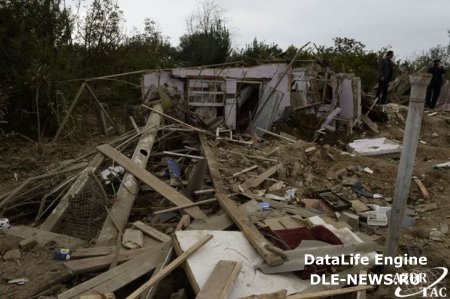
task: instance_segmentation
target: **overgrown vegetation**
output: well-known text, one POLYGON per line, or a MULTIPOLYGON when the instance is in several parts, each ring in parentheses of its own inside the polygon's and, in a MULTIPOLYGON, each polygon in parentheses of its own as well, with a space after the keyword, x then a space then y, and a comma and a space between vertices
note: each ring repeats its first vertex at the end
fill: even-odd
MULTIPOLYGON (((125 32, 124 17, 116 0, 92 0, 88 2, 80 0, 71 7, 66 6, 66 2, 61 0, 0 0, 0 125, 2 129, 19 131, 28 135, 37 136, 53 134, 68 103, 64 99, 64 93, 70 99, 78 86, 74 84, 60 84, 65 80, 90 77, 146 69, 215 64, 239 60, 251 64, 277 60, 291 61, 298 49, 293 45, 284 50, 275 43, 255 40, 242 49, 233 48, 231 35, 226 23, 222 7, 217 0, 203 0, 187 19, 186 34, 181 37, 178 45, 173 45, 150 17, 144 21, 144 31, 125 32), (81 5, 86 13, 83 17, 78 13, 81 5)), ((318 46, 314 49, 304 50, 298 55, 297 60, 327 60, 336 72, 352 72, 361 77, 364 89, 370 88, 377 80, 377 63, 387 48, 376 51, 369 50, 360 42, 350 38, 336 37, 332 47, 318 46)), ((397 61, 402 70, 418 69, 429 64, 434 57, 442 57, 446 66, 450 65, 450 44, 439 45, 408 61, 397 61)), ((99 94, 103 101, 109 102, 129 100, 138 97, 139 88, 131 89, 119 81, 102 82, 99 94)), ((136 84, 140 83, 134 78, 136 84)))

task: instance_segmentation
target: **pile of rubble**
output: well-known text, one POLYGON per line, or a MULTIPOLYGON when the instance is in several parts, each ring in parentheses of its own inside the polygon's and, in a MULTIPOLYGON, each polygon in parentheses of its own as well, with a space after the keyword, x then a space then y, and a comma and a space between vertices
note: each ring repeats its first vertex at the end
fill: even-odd
MULTIPOLYGON (((376 253, 381 251, 387 229, 393 185, 401 144, 388 138, 361 139, 342 147, 306 142, 285 133, 276 133, 259 128, 261 135, 237 134, 223 126, 220 120, 206 129, 169 115, 167 111, 177 103, 167 89, 159 88, 147 97, 142 109, 151 113, 140 128, 133 120, 134 129, 107 143, 98 145, 96 150, 29 179, 0 198, 0 210, 5 218, 0 234, 1 271, 0 296, 7 298, 33 298, 51 296, 59 298, 244 298, 318 298, 352 293, 362 299, 373 286, 362 283, 347 284, 344 280, 335 284, 315 283, 311 278, 334 273, 349 275, 371 272, 376 253), (364 265, 349 265, 342 260, 332 266, 324 264, 319 258, 357 255, 367 258, 371 263, 364 265), (32 263, 33 272, 45 268, 49 274, 31 276, 20 262, 32 263), (15 224, 22 217, 33 217, 34 225, 28 226, 15 224), (16 217, 22 204, 31 207, 24 215, 16 217), (312 252, 318 258, 310 261, 304 257, 312 252), (184 272, 176 270, 182 265, 184 272)), ((403 220, 402 227, 411 228, 417 220, 417 213, 409 209, 403 220)), ((420 178, 415 177, 421 196, 430 197, 420 178)), ((445 226, 431 236, 435 239, 446 238, 445 226)), ((408 254, 417 256, 416 247, 407 249, 408 254)), ((422 204, 422 212, 432 209, 431 204, 422 204)))

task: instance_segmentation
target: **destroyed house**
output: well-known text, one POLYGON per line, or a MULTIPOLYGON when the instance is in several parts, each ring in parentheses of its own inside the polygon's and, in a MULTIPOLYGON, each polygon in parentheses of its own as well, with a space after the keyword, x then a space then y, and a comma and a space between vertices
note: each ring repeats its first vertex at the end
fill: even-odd
POLYGON ((188 110, 193 112, 207 124, 219 118, 223 119, 229 128, 241 131, 248 130, 260 134, 258 128, 269 129, 273 123, 293 111, 302 110, 306 113, 312 113, 318 116, 326 116, 333 113, 333 118, 327 123, 328 129, 332 129, 336 122, 340 122, 351 128, 361 113, 361 88, 360 79, 350 74, 337 74, 312 64, 306 67, 294 68, 288 63, 272 63, 249 67, 233 67, 209 68, 205 67, 179 68, 149 72, 142 77, 142 83, 144 102, 148 99, 151 89, 160 86, 164 86, 180 97, 188 110))

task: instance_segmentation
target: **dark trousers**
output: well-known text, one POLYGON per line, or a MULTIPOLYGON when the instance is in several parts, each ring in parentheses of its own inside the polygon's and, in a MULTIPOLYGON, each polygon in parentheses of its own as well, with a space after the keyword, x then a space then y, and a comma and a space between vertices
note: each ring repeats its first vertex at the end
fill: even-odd
POLYGON ((388 85, 389 81, 387 80, 379 80, 378 83, 378 87, 377 91, 376 96, 381 104, 386 104, 387 102, 388 85))
POLYGON ((429 84, 426 94, 426 106, 431 108, 435 108, 436 104, 440 94, 441 88, 441 84, 429 84))

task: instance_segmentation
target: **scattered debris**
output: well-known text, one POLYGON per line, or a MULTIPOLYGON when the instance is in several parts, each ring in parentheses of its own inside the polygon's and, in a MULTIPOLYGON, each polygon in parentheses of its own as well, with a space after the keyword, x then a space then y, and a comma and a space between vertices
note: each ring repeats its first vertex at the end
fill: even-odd
POLYGON ((364 171, 367 173, 372 174, 375 172, 373 170, 368 167, 364 167, 366 168, 363 168, 363 172, 364 171))
POLYGON ((371 156, 400 153, 402 149, 402 146, 394 141, 386 138, 377 138, 373 139, 359 139, 355 140, 347 145, 347 148, 350 153, 357 155, 367 156, 371 156))
POLYGON ((418 212, 423 213, 425 212, 434 210, 438 209, 438 207, 436 203, 427 203, 425 204, 418 205, 415 207, 415 211, 418 212))
POLYGON ((433 164, 432 167, 434 169, 449 168, 450 168, 450 161, 448 162, 436 164, 433 164))
POLYGON ((9 219, 5 218, 0 218, 0 231, 5 230, 7 230, 10 226, 9 219))
POLYGON ((7 251, 3 256, 3 260, 20 260, 22 256, 22 255, 19 249, 14 249, 7 251))
MULTIPOLYGON (((318 257, 357 254, 369 257, 380 250, 392 211, 388 202, 392 201, 398 154, 403 148, 398 142, 405 133, 396 124, 404 122, 408 108, 397 104, 380 105, 361 91, 359 78, 345 74, 326 73, 323 77, 303 68, 292 68, 283 63, 245 68, 203 69, 185 68, 152 72, 142 77, 144 105, 136 106, 140 114, 126 115, 130 131, 106 143, 95 141, 96 151, 21 182, 22 173, 20 168, 14 181, 8 172, 7 180, 15 187, 0 196, 0 213, 0 233, 20 240, 2 252, 2 263, 20 264, 41 250, 50 254, 46 259, 63 267, 57 279, 47 279, 47 287, 63 283, 64 287, 47 293, 62 298, 101 298, 119 296, 129 298, 189 298, 193 292, 200 298, 304 298, 354 293, 361 297, 370 286, 361 285, 346 287, 342 282, 335 286, 311 285, 310 274, 353 273, 369 273, 371 268, 319 265, 305 265, 304 254, 313 253, 318 257), (158 283, 167 276, 178 280, 180 275, 190 283, 158 289, 158 283), (280 84, 280 78, 288 78, 294 85, 280 84), (310 127, 294 124, 311 119, 310 127), (379 115, 387 115, 387 123, 379 122, 379 115), (259 85, 260 80, 266 80, 270 88, 259 85), (185 273, 173 270, 182 265, 185 273), (242 83, 242 69, 248 71, 242 83), (22 209, 22 205, 30 205, 33 209, 22 209), (372 132, 364 131, 363 122, 372 132), (33 222, 35 227, 20 225, 33 222), (383 137, 366 139, 376 134, 383 137)), ((409 193, 410 208, 401 221, 401 227, 410 227, 431 217, 413 212, 444 211, 441 199, 446 187, 447 172, 431 171, 429 161, 448 159, 436 147, 448 136, 432 124, 434 134, 426 133, 426 156, 416 162, 421 166, 414 171, 424 175, 412 178, 419 189, 409 193), (438 187, 432 183, 438 180, 443 183, 438 187)), ((426 229, 417 239, 447 242, 448 224, 440 223, 439 229, 426 229)), ((121 128, 102 109, 103 115, 118 133, 121 128)), ((35 276, 19 273, 17 277, 30 277, 27 286, 35 284, 35 276)), ((448 163, 433 164, 433 169, 450 167, 448 163)), ((105 133, 111 131, 102 120, 105 133)), ((440 115, 427 120, 442 120, 440 115)), ((394 87, 398 90, 404 90, 401 84, 394 87)), ((67 123, 67 119, 60 124, 60 129, 67 123)), ((83 88, 92 89, 83 82, 83 88)))
POLYGON ((17 279, 13 279, 8 281, 8 284, 10 284, 23 285, 29 281, 29 279, 25 278, 19 278, 17 279))
POLYGON ((62 261, 66 261, 70 259, 70 249, 66 248, 58 248, 54 250, 53 255, 54 259, 62 261))

